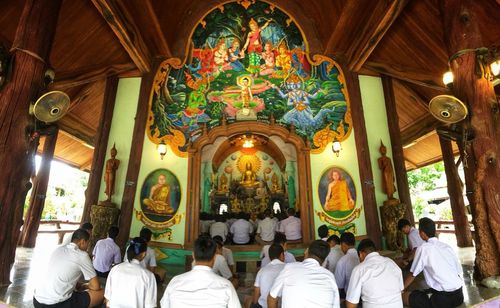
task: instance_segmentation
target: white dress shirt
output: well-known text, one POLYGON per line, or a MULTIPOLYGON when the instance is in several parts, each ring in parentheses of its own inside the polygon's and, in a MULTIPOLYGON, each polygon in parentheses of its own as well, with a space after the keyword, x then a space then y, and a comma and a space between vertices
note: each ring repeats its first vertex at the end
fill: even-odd
POLYGON ((193 267, 191 271, 174 277, 168 285, 161 300, 161 308, 199 307, 210 308, 220 308, 224 307, 233 308, 241 308, 238 296, 231 282, 215 274, 210 267, 198 265, 193 267))
POLYGON ((275 233, 277 229, 277 225, 276 221, 268 217, 266 217, 266 218, 260 221, 258 225, 256 233, 259 234, 262 240, 267 242, 275 240, 274 239, 275 233))
POLYGON ((222 254, 226 260, 228 265, 231 266, 235 265, 234 264, 234 261, 233 254, 231 250, 225 247, 223 247, 222 250, 222 254))
POLYGON ((419 273, 423 271, 426 283, 435 290, 449 292, 454 291, 462 287, 463 282, 462 277, 462 269, 457 256, 451 247, 447 244, 439 241, 436 237, 432 237, 426 242, 417 248, 413 262, 410 270, 415 278, 419 273))
POLYGON ((153 273, 143 268, 138 260, 134 259, 132 261, 122 263, 112 268, 106 282, 105 292, 104 296, 108 301, 109 308, 124 308, 128 307, 145 308, 157 307, 157 287, 155 278, 153 273))
POLYGON ((93 265, 96 270, 103 273, 110 271, 112 264, 117 264, 121 262, 121 254, 120 249, 113 239, 108 237, 109 238, 98 240, 93 250, 93 265))
POLYGON ((226 240, 226 238, 228 234, 228 227, 226 223, 222 222, 216 222, 212 224, 209 229, 210 235, 212 238, 216 236, 221 236, 224 243, 226 240))
POLYGON ((415 227, 411 227, 408 236, 408 240, 409 248, 411 249, 415 249, 422 245, 424 242, 422 238, 420 236, 419 232, 415 227))
POLYGON ((293 216, 289 216, 289 217, 285 219, 280 222, 279 231, 285 234, 287 240, 298 240, 302 238, 301 229, 301 220, 298 218, 293 216))
POLYGON ((211 226, 214 222, 214 220, 200 220, 199 227, 200 225, 200 233, 209 233, 210 228, 211 226))
POLYGON ((260 296, 258 302, 263 308, 267 308, 267 297, 274 282, 276 278, 281 271, 284 267, 286 263, 284 263, 278 259, 274 259, 267 265, 259 270, 256 277, 255 281, 254 286, 260 288, 260 296))
POLYGON ((355 248, 350 248, 345 255, 341 257, 337 263, 334 275, 339 289, 344 289, 345 292, 347 292, 352 271, 359 263, 359 258, 357 252, 355 248))
POLYGON ((253 227, 251 223, 248 221, 244 219, 237 219, 231 226, 230 230, 233 235, 233 242, 237 243, 238 244, 245 244, 249 242, 250 240, 250 235, 253 231, 253 227))
POLYGON ((333 273, 335 273, 336 266, 341 257, 344 255, 339 244, 338 244, 331 248, 329 253, 324 263, 324 267, 331 271, 333 273))
POLYGON ((352 272, 346 297, 346 300, 354 304, 358 304, 361 296, 363 308, 403 308, 403 303, 401 294, 404 288, 402 273, 401 269, 397 266, 395 262, 388 258, 381 256, 376 252, 372 252, 365 257, 364 261, 355 267, 352 272))
POLYGON ((52 254, 47 265, 47 272, 34 292, 34 296, 39 303, 50 305, 62 302, 70 298, 82 274, 85 280, 89 280, 95 277, 96 273, 89 256, 85 251, 80 250, 74 242, 67 245, 58 247, 52 254))
POLYGON ((284 268, 277 277, 269 293, 273 298, 282 297, 282 307, 289 308, 315 308, 330 307, 340 308, 338 289, 333 274, 326 269, 320 266, 319 262, 311 258, 307 258, 302 262, 298 262, 286 264, 284 268))
POLYGON ((224 256, 217 254, 216 253, 215 261, 214 265, 212 269, 215 273, 227 279, 231 279, 232 277, 232 273, 224 256))
MULTIPOLYGON (((144 268, 148 269, 148 267, 157 267, 155 251, 153 248, 147 247, 146 255, 142 261, 140 261, 140 265, 144 268)), ((124 260, 128 262, 127 253, 125 253, 124 260)), ((126 250, 127 251, 128 249, 128 245, 126 250)))

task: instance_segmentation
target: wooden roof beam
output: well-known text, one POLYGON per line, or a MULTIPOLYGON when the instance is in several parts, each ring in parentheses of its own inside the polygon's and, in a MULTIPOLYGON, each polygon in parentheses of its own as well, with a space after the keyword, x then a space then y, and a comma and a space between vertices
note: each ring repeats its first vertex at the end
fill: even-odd
POLYGON ((434 130, 443 123, 436 119, 429 113, 422 118, 418 120, 412 125, 407 128, 401 132, 401 137, 403 146, 411 143, 423 136, 434 130))
POLYGON ((153 34, 155 38, 155 42, 153 42, 157 44, 157 52, 161 55, 167 57, 173 57, 169 47, 162 30, 157 16, 151 0, 144 0, 140 2, 143 9, 133 13, 135 14, 144 13, 146 18, 152 25, 152 27, 149 27, 153 34))
POLYGON ((79 121, 74 119, 69 113, 58 122, 58 124, 60 129, 60 133, 63 133, 69 137, 75 140, 92 149, 94 149, 95 143, 94 137, 95 133, 88 128, 83 126, 79 121))
POLYGON ((148 73, 151 69, 151 54, 146 45, 139 30, 132 17, 132 16, 120 1, 112 0, 92 0, 94 5, 109 25, 141 73, 148 73))
MULTIPOLYGON (((392 0, 386 8, 381 16, 374 14, 366 24, 363 30, 363 34, 353 41, 347 53, 349 56, 349 61, 348 66, 351 71, 359 71, 366 61, 393 23, 401 13, 408 2, 408 0, 392 0), (375 18, 379 19, 374 22, 370 22, 375 18)), ((385 4, 385 0, 380 3, 385 4)))
POLYGON ((83 85, 104 79, 109 76, 116 75, 134 75, 138 76, 141 74, 137 72, 136 64, 131 63, 125 63, 121 64, 116 64, 105 67, 100 66, 98 67, 93 66, 81 69, 80 70, 67 73, 57 73, 55 80, 51 85, 51 89, 55 89, 60 90, 83 85))

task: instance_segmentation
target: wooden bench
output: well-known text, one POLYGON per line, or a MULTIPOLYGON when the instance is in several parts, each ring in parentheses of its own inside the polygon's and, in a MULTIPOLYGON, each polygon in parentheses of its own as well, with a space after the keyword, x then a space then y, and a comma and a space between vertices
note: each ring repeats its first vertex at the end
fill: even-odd
POLYGON ((55 225, 57 229, 53 230, 42 230, 38 229, 38 234, 58 234, 59 238, 58 240, 58 244, 62 244, 65 234, 74 232, 77 229, 80 224, 80 222, 67 221, 57 220, 41 220, 40 222, 40 226, 45 225, 55 225), (61 229, 61 225, 68 225, 77 226, 77 227, 71 228, 61 229))

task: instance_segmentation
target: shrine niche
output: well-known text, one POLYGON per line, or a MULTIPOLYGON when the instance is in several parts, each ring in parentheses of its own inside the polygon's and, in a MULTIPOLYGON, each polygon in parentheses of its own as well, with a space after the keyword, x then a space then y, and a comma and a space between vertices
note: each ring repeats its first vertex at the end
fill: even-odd
POLYGON ((234 1, 219 5, 208 13, 195 27, 190 38, 191 43, 184 59, 170 58, 161 63, 156 73, 150 98, 149 114, 146 132, 151 141, 158 144, 162 141, 168 144, 179 157, 187 157, 188 145, 201 136, 204 126, 210 129, 224 122, 255 121, 268 122, 272 116, 280 126, 294 126, 298 135, 309 140, 312 153, 320 153, 335 138, 339 141, 346 140, 352 128, 348 95, 343 74, 338 64, 326 56, 309 54, 307 42, 294 19, 274 5, 263 1, 234 1))

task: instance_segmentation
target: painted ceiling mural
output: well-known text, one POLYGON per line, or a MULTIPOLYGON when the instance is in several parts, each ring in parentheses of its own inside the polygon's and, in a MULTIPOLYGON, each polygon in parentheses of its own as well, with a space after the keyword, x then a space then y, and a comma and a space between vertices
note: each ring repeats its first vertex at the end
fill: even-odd
POLYGON ((151 94, 147 133, 153 143, 165 141, 177 155, 183 157, 187 156, 187 145, 201 135, 203 126, 212 127, 220 125, 222 121, 232 122, 253 120, 268 122, 272 116, 279 125, 295 126, 296 133, 310 140, 313 153, 319 153, 335 138, 340 141, 347 139, 352 127, 348 95, 343 74, 338 64, 328 57, 320 55, 309 56, 307 42, 294 19, 272 4, 262 1, 241 0, 219 5, 208 13, 196 26, 191 36, 191 43, 185 59, 171 58, 162 62, 156 73, 151 94))

